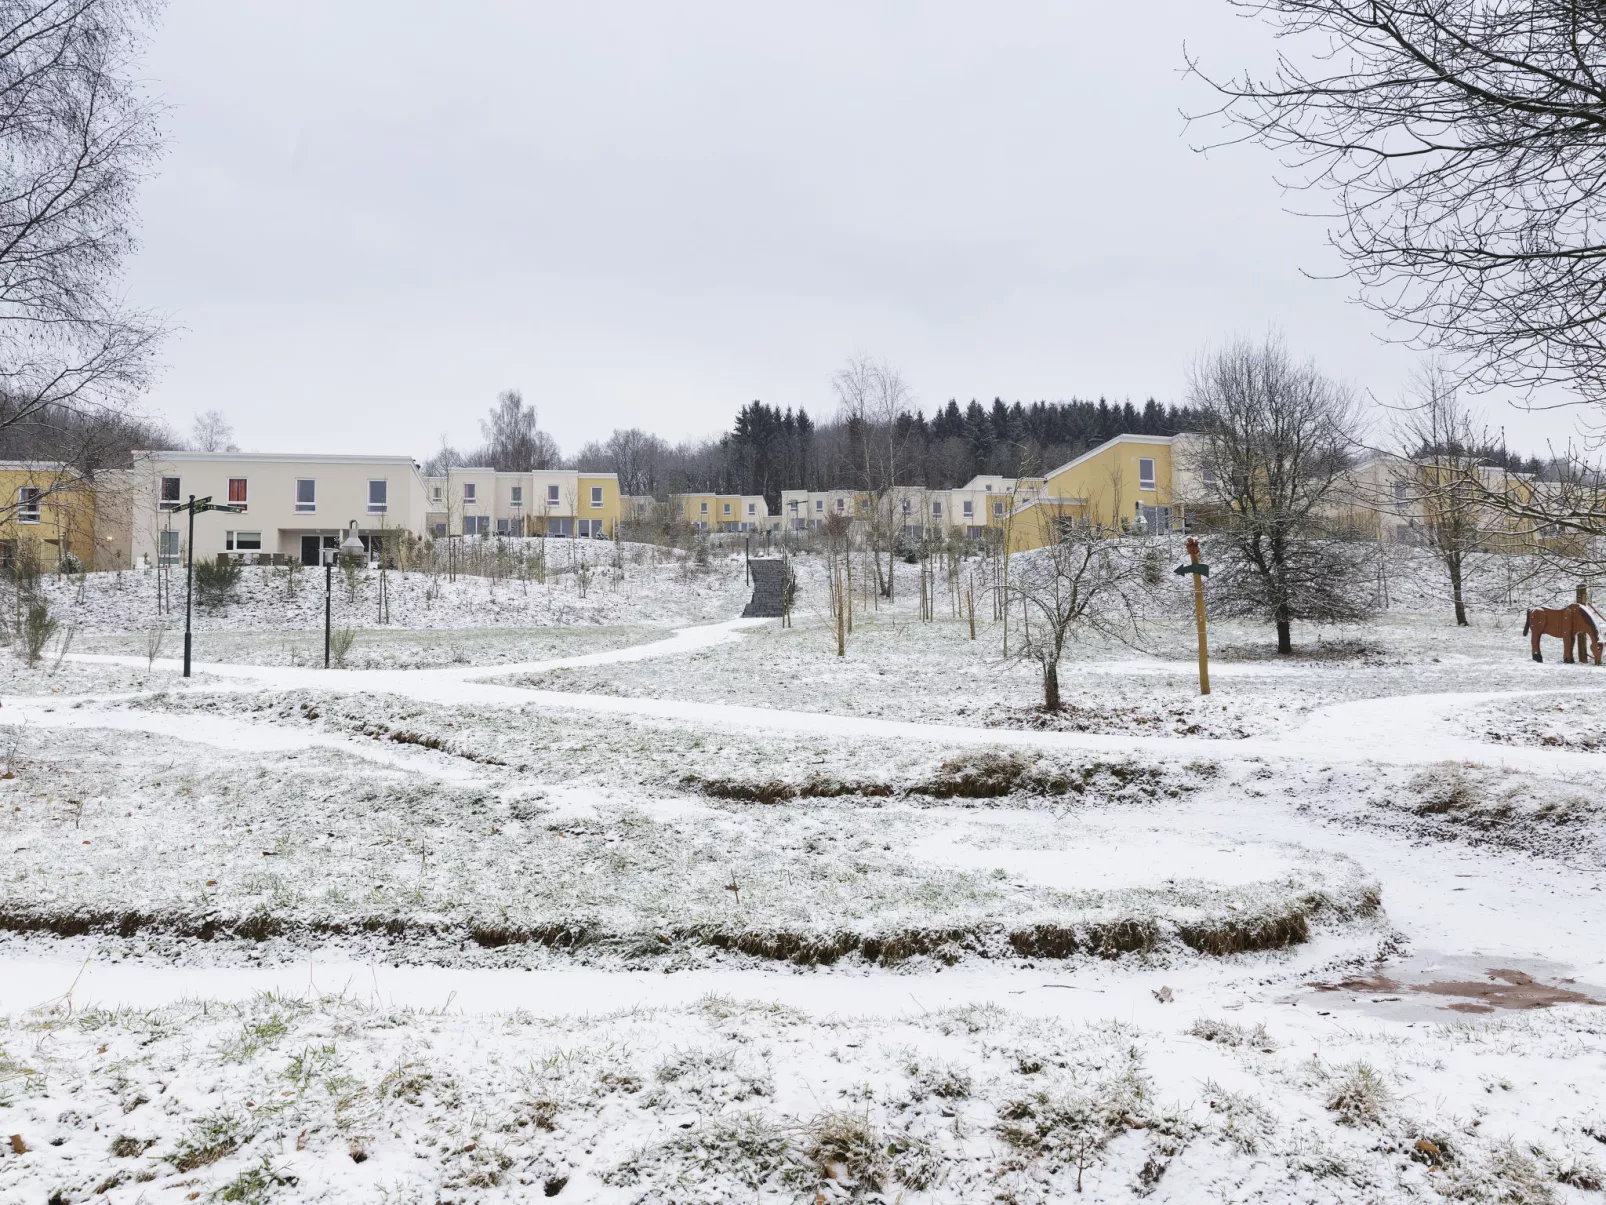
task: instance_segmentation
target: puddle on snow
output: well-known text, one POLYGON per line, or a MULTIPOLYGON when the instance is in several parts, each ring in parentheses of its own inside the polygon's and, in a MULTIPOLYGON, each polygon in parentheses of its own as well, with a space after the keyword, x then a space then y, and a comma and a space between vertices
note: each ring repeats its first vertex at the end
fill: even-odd
POLYGON ((1566 966, 1534 959, 1482 958, 1463 956, 1422 956, 1412 959, 1377 964, 1370 971, 1333 981, 1311 983, 1301 997, 1319 1006, 1325 1001, 1359 1006, 1365 1011, 1393 1012, 1427 1004, 1435 1009, 1467 1014, 1489 1014, 1501 1010, 1528 1010, 1562 1004, 1606 1005, 1606 989, 1585 985, 1566 975, 1566 966))

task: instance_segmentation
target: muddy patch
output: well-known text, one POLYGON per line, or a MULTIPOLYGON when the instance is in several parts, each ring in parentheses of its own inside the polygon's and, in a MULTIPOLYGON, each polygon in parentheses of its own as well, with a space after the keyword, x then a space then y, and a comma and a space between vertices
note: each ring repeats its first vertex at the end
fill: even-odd
POLYGON ((1363 1006, 1401 1005, 1426 997, 1446 1001, 1436 1008, 1466 1014, 1487 1014, 1502 1010, 1524 1010, 1546 1008, 1560 1004, 1606 1005, 1606 989, 1585 986, 1563 973, 1567 968, 1534 960, 1520 960, 1520 965, 1489 965, 1488 961, 1465 958, 1445 958, 1381 965, 1369 973, 1328 982, 1316 982, 1308 985, 1319 997, 1347 993, 1351 1003, 1363 1006))

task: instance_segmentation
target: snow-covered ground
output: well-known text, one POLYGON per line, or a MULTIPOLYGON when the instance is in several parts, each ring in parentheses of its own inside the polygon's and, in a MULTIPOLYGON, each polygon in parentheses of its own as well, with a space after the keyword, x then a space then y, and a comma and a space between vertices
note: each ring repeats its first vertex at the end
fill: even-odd
POLYGON ((1002 657, 1002 624, 919 618, 911 598, 864 612, 839 660, 808 557, 794 626, 741 620, 743 565, 627 548, 620 580, 604 547, 584 588, 555 540, 547 582, 391 575, 391 624, 370 623, 378 582, 336 583, 336 626, 363 626, 343 668, 322 670, 322 581, 249 571, 234 603, 198 615, 195 678, 177 675, 175 614, 156 615, 154 578, 125 573, 48 586, 64 630, 33 669, 0 651, 0 1199, 24 1201, 1027 1201, 1563 1201, 1599 1199, 1606 1158, 1606 854, 1601 815, 1606 680, 1595 667, 1529 661, 1519 610, 1559 592, 1494 559, 1473 575, 1474 627, 1455 630, 1424 557, 1400 552, 1379 575, 1393 606, 1366 626, 1297 632, 1300 655, 1278 661, 1256 625, 1217 623, 1213 695, 1197 697, 1186 595, 1166 581, 1134 645, 1079 645, 1062 670, 1068 713, 1042 717, 1032 668, 1002 657))

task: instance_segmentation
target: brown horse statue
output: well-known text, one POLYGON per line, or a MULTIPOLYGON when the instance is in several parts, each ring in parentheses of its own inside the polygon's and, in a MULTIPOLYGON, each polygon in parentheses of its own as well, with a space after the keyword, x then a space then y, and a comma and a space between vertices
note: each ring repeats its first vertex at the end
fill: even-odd
POLYGON ((1576 647, 1578 661, 1587 663, 1586 642, 1592 650, 1594 664, 1602 665, 1602 642, 1597 625, 1592 615, 1581 605, 1575 603, 1560 609, 1533 608, 1527 612, 1523 634, 1531 636, 1532 657, 1535 662, 1543 662, 1540 640, 1542 636, 1555 636, 1562 640, 1565 663, 1575 663, 1574 651, 1576 647))

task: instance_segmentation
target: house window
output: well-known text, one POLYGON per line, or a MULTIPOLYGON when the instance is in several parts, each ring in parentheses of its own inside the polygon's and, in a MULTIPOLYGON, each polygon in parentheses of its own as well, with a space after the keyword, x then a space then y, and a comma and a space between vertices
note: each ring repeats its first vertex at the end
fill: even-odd
POLYGON ((731 504, 727 502, 723 504, 723 513, 728 517, 731 513, 731 504))
POLYGON ((511 519, 499 518, 496 521, 496 534, 499 536, 507 536, 511 534, 511 519))
POLYGON ((448 534, 448 524, 439 522, 432 525, 432 533, 434 538, 441 539, 446 538, 448 534))
POLYGON ((179 564, 181 555, 181 533, 176 530, 164 530, 159 532, 158 558, 159 564, 169 566, 179 564))
POLYGON ((798 502, 795 500, 790 500, 788 503, 790 513, 796 514, 798 507, 798 502))
POLYGON ((604 520, 596 519, 588 520, 582 519, 578 521, 579 535, 586 538, 602 538, 604 534, 604 520))
POLYGON ((316 487, 314 479, 296 479, 296 500, 295 509, 297 513, 311 513, 316 511, 316 487))
POLYGON ((247 479, 231 477, 228 481, 228 503, 233 506, 237 506, 244 510, 248 502, 247 479))
POLYGON ((747 508, 747 514, 753 517, 756 513, 756 504, 752 503, 748 503, 747 508))
POLYGON ((1139 488, 1145 490, 1152 490, 1156 488, 1155 467, 1155 461, 1151 458, 1140 458, 1138 462, 1139 470, 1139 488))
POLYGON ((368 513, 385 513, 388 508, 388 481, 384 479, 373 479, 368 482, 368 500, 367 509, 368 513))
POLYGON ((1407 500, 1407 487, 1405 482, 1401 481, 1394 482, 1394 499, 1397 504, 1404 504, 1407 500))
POLYGON ((995 517, 1002 518, 1004 511, 1004 505, 1002 501, 995 501, 993 504, 993 512, 995 517))
POLYGON ((845 512, 845 500, 840 497, 836 499, 836 511, 840 514, 845 512))
POLYGON ((465 516, 463 520, 463 534, 468 536, 488 534, 490 529, 490 517, 485 515, 465 516))
POLYGON ((522 507, 522 486, 511 486, 510 505, 515 508, 522 507))
POLYGON ((431 497, 434 502, 440 502, 442 498, 442 487, 438 485, 431 486, 431 497))
POLYGON ((477 501, 477 487, 475 483, 466 483, 463 488, 463 499, 466 504, 475 504, 477 501))
POLYGON ((161 508, 169 508, 176 507, 181 500, 180 487, 180 478, 176 476, 165 476, 161 478, 159 500, 161 508))
POLYGON ((940 501, 932 503, 932 515, 934 519, 940 519, 942 516, 942 505, 940 501))
POLYGON ((550 520, 548 526, 548 535, 570 537, 573 533, 573 519, 565 517, 550 520))
POLYGON ((599 486, 591 487, 591 508, 601 508, 603 505, 603 487, 599 486))
POLYGON ((973 516, 974 510, 973 501, 965 499, 962 503, 962 511, 963 517, 969 518, 973 516))
POLYGON ((910 500, 906 499, 902 503, 902 511, 905 516, 911 515, 912 510, 912 504, 910 500))
POLYGON ((700 514, 705 516, 708 514, 709 506, 708 502, 704 501, 700 503, 700 514))
POLYGON ((226 551, 260 551, 262 546, 261 531, 226 531, 225 547, 226 551))
POLYGON ((1218 481, 1217 474, 1213 466, 1207 465, 1201 467, 1201 473, 1202 483, 1208 488, 1216 488, 1218 481))
POLYGON ((547 487, 547 502, 549 506, 554 506, 558 504, 560 500, 560 487, 556 484, 549 484, 547 487))
POLYGON ((824 508, 824 503, 823 499, 817 499, 815 502, 815 508, 817 512, 822 512, 824 508))
POLYGON ((38 523, 41 519, 41 511, 40 507, 41 491, 38 487, 21 487, 18 492, 18 521, 22 523, 38 523))

